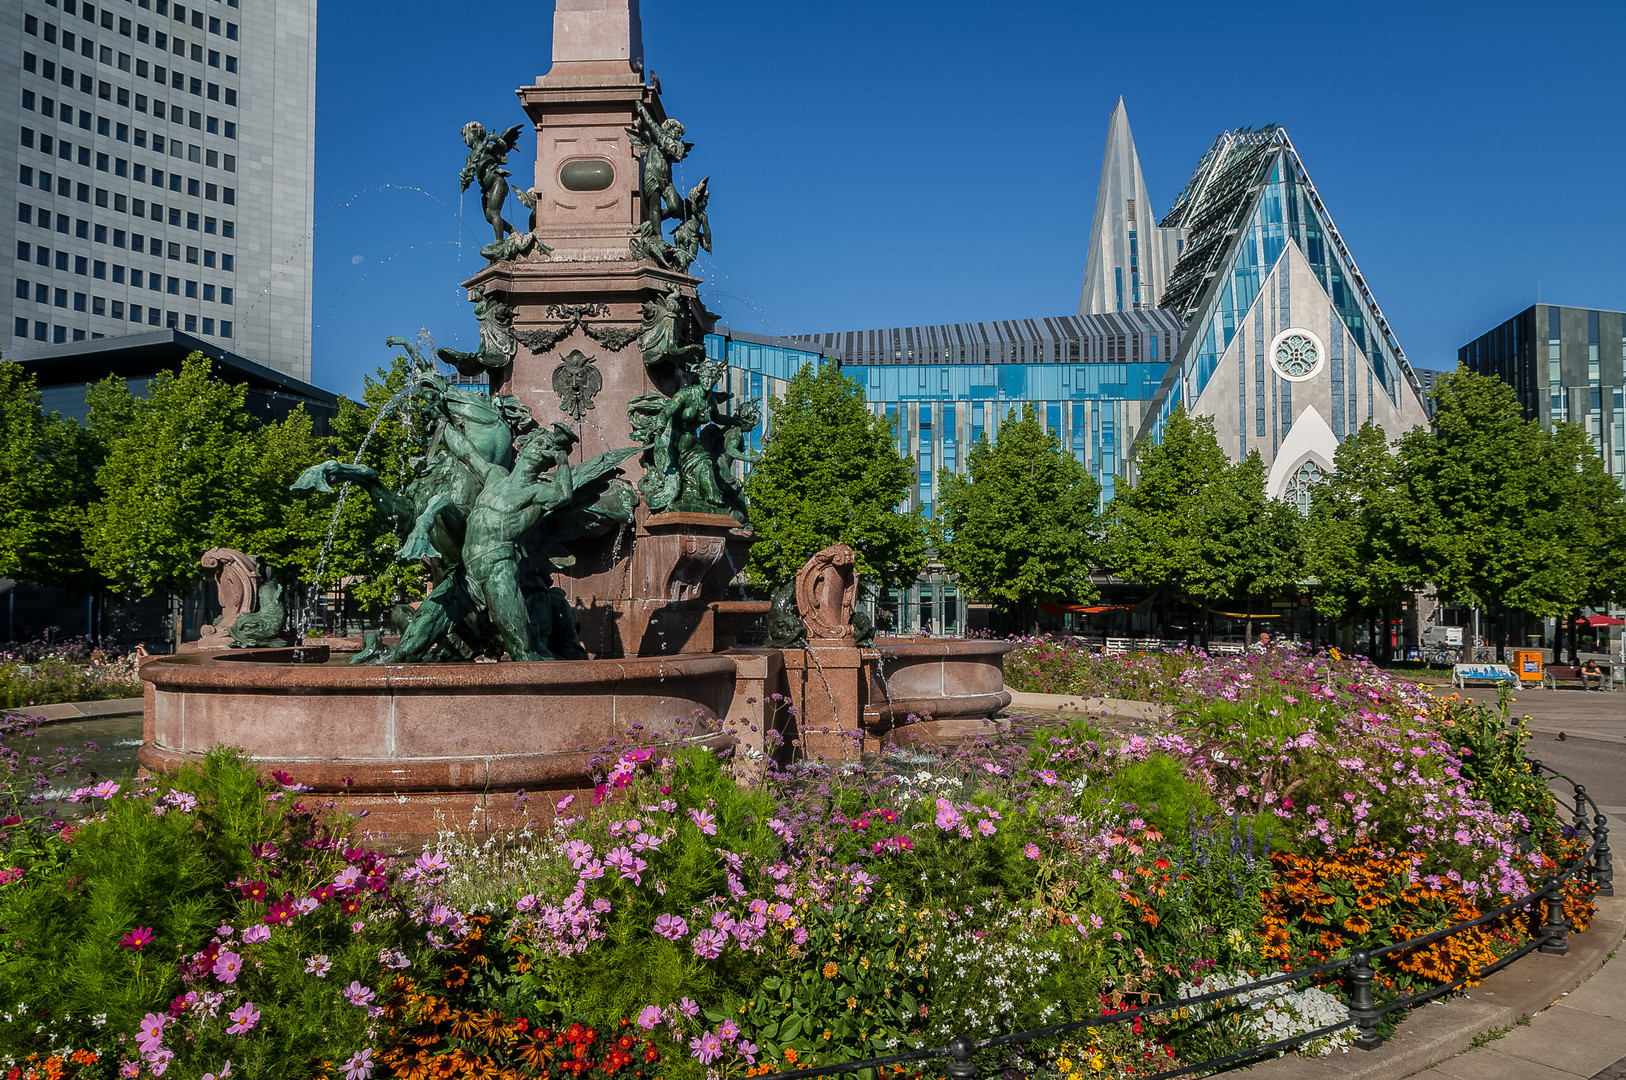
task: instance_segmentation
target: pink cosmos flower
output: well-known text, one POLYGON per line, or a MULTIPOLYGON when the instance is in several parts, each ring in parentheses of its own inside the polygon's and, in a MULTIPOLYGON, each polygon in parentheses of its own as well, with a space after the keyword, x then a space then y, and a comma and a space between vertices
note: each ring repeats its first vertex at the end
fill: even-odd
POLYGON ((231 1075, 231 1061, 228 1059, 219 1073, 215 1074, 206 1073, 202 1074, 202 1080, 224 1080, 231 1075))
POLYGON ((686 1017, 691 1019, 698 1015, 699 1011, 699 1005, 687 996, 680 1000, 679 1007, 679 1011, 686 1017))
POLYGON ((694 1057, 698 1058, 702 1064, 709 1064, 724 1055, 722 1041, 715 1032, 706 1032, 704 1035, 691 1040, 690 1045, 694 1057))
POLYGON ((961 816, 950 801, 940 797, 936 802, 937 811, 935 820, 938 827, 944 831, 949 831, 958 827, 962 820, 961 816))
POLYGON ((341 890, 353 887, 362 875, 361 869, 351 866, 346 868, 337 875, 333 882, 334 887, 341 890))
POLYGON ((139 1065, 133 1061, 126 1061, 119 1067, 119 1074, 122 1080, 134 1080, 139 1075, 140 1069, 139 1065))
POLYGON ((230 984, 235 983, 242 967, 241 956, 229 950, 222 950, 217 956, 212 967, 213 974, 223 983, 230 984))
POLYGON ((755 1064, 755 1056, 758 1051, 758 1046, 752 1042, 746 1041, 741 1041, 738 1045, 737 1050, 743 1057, 748 1064, 755 1064))
POLYGON ((370 1080, 373 1068, 370 1048, 365 1048, 356 1052, 342 1067, 345 1071, 345 1080, 370 1080))
POLYGON ((591 845, 583 841, 574 839, 567 842, 562 850, 571 863, 572 868, 579 870, 593 858, 594 852, 591 845))
POLYGON ((309 958, 305 969, 306 973, 312 974, 319 978, 324 978, 332 966, 327 954, 318 954, 309 958))
POLYGON ((632 880, 636 884, 641 884, 641 871, 647 867, 647 863, 624 846, 615 848, 605 858, 606 865, 617 870, 623 880, 632 880))
POLYGON ((93 790, 93 793, 96 797, 104 799, 110 799, 121 790, 120 785, 116 782, 109 780, 96 785, 93 790))
POLYGON ((663 1019, 663 1010, 657 1006, 651 1005, 646 1007, 638 1014, 637 1025, 644 1030, 653 1030, 663 1019))
POLYGON ((169 1022, 168 1017, 155 1013, 148 1013, 143 1019, 141 1027, 137 1037, 138 1044, 143 1053, 153 1052, 161 1046, 164 1029, 169 1022))
POLYGON ((716 826, 714 816, 707 810, 690 808, 687 813, 694 823, 705 835, 712 836, 716 835, 716 826))
POLYGON ((242 938, 245 944, 255 944, 268 940, 271 935, 270 927, 263 925, 256 925, 243 929, 242 938))
POLYGON ((979 820, 977 827, 979 832, 985 836, 990 836, 995 834, 997 830, 995 825, 987 819, 979 820))
POLYGON ((344 991, 344 997, 354 1006, 363 1007, 369 1004, 375 996, 375 992, 354 980, 344 991))
POLYGON ((733 1042, 740 1034, 740 1030, 736 1024, 730 1019, 724 1021, 719 1030, 719 1034, 721 1038, 729 1042, 733 1042))
POLYGON ((162 1077, 166 1071, 171 1061, 175 1056, 173 1051, 166 1048, 160 1048, 146 1055, 148 1066, 154 1077, 162 1077))
POLYGON ((226 1029, 228 1034, 244 1034, 253 1029, 260 1019, 260 1011, 250 1002, 246 1002, 228 1015, 235 1022, 226 1029))
POLYGON ((727 939, 723 931, 716 929, 706 929, 697 934, 693 943, 693 952, 702 959, 714 959, 719 957, 727 939))
MULTIPOLYGON (((290 922, 296 913, 296 907, 286 896, 269 906, 266 916, 262 919, 265 924, 274 925, 290 922)), ((247 934, 256 929, 265 929, 265 927, 255 927, 245 932, 245 940, 247 940, 247 934)))
POLYGON ((689 929, 685 920, 681 917, 668 914, 662 914, 655 919, 654 932, 670 940, 677 940, 687 935, 689 929))
POLYGON ((120 941, 120 945, 130 950, 139 950, 146 944, 152 941, 155 931, 150 927, 138 927, 132 931, 125 934, 120 941))
POLYGON ((1024 847, 1023 852, 1026 858, 1036 860, 1040 858, 1041 854, 1040 850, 1036 844, 1030 843, 1024 847))
POLYGON ((515 906, 517 911, 523 912, 533 910, 536 906, 537 900, 534 894, 526 894, 517 900, 515 906))

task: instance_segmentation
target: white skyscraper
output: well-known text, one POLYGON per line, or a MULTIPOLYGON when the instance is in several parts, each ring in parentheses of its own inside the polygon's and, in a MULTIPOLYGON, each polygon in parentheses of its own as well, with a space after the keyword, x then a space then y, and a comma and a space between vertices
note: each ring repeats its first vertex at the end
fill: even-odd
POLYGON ((13 194, 15 210, 0 217, 0 256, 12 259, 9 318, 0 321, 0 351, 18 358, 53 344, 169 329, 185 331, 304 381, 310 378, 316 0, 6 0, 0 16, 0 183, 13 194))
POLYGON ((1148 195, 1121 95, 1110 117, 1100 182, 1094 211, 1079 309, 1082 316, 1157 307, 1179 254, 1183 230, 1158 228, 1158 219, 1148 195))

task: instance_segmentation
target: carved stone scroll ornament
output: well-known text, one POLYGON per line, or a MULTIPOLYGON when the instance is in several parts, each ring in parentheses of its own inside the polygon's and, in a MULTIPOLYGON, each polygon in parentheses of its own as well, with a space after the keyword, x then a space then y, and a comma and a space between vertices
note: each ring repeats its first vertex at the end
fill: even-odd
POLYGON ((603 386, 602 375, 592 358, 573 348, 555 367, 552 376, 552 387, 559 396, 561 410, 578 422, 582 421, 586 413, 595 408, 593 399, 603 386))
POLYGON ((514 331, 514 338, 540 355, 549 351, 579 328, 588 338, 616 353, 639 337, 639 330, 634 328, 595 326, 588 322, 588 318, 609 316, 610 311, 606 305, 596 304, 552 305, 547 310, 547 318, 563 320, 559 327, 514 331))
POLYGON ((214 571, 217 594, 222 607, 222 613, 215 623, 201 627, 200 646, 224 648, 231 647, 226 633, 239 617, 253 611, 259 582, 259 564, 255 558, 235 549, 216 547, 206 551, 199 562, 203 567, 214 571))
POLYGON ((857 598, 856 554, 846 544, 836 544, 815 553, 796 574, 795 585, 797 609, 812 640, 849 641, 854 637, 852 614, 857 598))

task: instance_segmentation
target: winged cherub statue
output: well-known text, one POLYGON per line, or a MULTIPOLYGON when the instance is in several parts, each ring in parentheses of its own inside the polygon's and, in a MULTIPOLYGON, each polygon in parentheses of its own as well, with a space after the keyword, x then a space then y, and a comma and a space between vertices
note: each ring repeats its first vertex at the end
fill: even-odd
MULTIPOLYGON (((503 217, 503 208, 510 190, 506 165, 507 156, 517 145, 522 125, 516 125, 497 135, 490 135, 479 121, 472 121, 463 126, 462 139, 471 148, 460 175, 461 189, 466 190, 474 182, 481 191, 484 215, 494 230, 494 242, 481 250, 490 259, 509 258, 527 251, 534 242, 534 234, 526 233, 508 242, 508 234, 518 234, 518 230, 503 217)), ((526 190, 516 192, 522 204, 529 208, 535 207, 535 196, 526 190)))

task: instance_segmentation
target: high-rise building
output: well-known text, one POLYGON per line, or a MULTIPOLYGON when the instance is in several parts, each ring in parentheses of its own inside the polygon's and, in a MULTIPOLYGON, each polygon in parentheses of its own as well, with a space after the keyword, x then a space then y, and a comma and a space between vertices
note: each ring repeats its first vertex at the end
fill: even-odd
POLYGON ((1094 210, 1078 314, 1090 315, 1158 307, 1170 276, 1182 252, 1183 228, 1160 228, 1146 186, 1121 95, 1110 117, 1099 185, 1094 210))
POLYGON ((1584 427, 1612 475, 1626 479, 1626 348, 1626 313, 1537 303, 1458 349, 1459 362, 1473 372, 1499 377, 1514 387, 1527 417, 1547 424, 1567 420, 1584 427))
POLYGON ((304 381, 310 378, 316 0, 9 0, 0 12, 0 183, 16 207, 0 216, 0 255, 12 261, 9 317, 0 322, 0 352, 22 357, 60 343, 177 329, 304 381))

